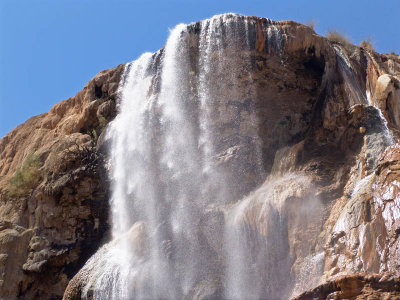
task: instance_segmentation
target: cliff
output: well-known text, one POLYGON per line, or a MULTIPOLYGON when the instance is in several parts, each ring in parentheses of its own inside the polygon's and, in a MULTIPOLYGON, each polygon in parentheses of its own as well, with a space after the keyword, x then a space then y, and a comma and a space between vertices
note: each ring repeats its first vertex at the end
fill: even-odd
MULTIPOLYGON (((230 201, 216 202, 215 190, 206 196, 205 204, 193 209, 197 216, 192 226, 202 246, 201 252, 207 259, 198 264, 202 272, 187 293, 178 296, 198 299, 223 297, 226 248, 224 234, 232 234, 238 240, 228 247, 242 249, 238 258, 246 271, 246 287, 251 287, 256 298, 328 298, 337 299, 370 295, 398 297, 399 256, 400 145, 400 56, 378 53, 351 45, 341 45, 318 35, 309 27, 290 21, 277 22, 261 18, 226 14, 220 27, 218 50, 207 50, 210 67, 207 80, 215 83, 206 90, 213 102, 206 114, 211 115, 215 153, 211 162, 226 174, 225 181, 229 187, 230 201)), ((110 147, 105 135, 118 110, 118 87, 122 85, 128 68, 121 66, 98 73, 76 96, 56 104, 49 112, 32 118, 0 139, 0 298, 6 299, 76 299, 83 296, 82 290, 94 288, 89 281, 99 275, 83 264, 104 244, 106 249, 119 241, 109 241, 109 181, 107 174, 110 147)), ((202 21, 188 25, 181 36, 188 54, 180 70, 189 118, 199 119, 201 85, 195 83, 201 72, 197 62, 202 60, 202 21)), ((166 47, 151 56, 152 95, 161 94, 161 73, 166 47)), ((130 231, 130 241, 140 250, 146 239, 140 223, 130 231)), ((160 144, 154 131, 154 144, 160 144)), ((138 250, 138 255, 146 259, 144 254, 138 250)), ((161 213, 168 208, 160 207, 161 213)))
POLYGON ((101 72, 94 78, 76 96, 56 104, 49 112, 32 118, 12 131, 0 140, 0 258, 0 299, 40 299, 61 298, 69 280, 98 248, 109 227, 108 222, 108 191, 102 157, 95 147, 105 124, 115 116, 115 105, 117 89, 123 68, 122 64, 114 69, 101 72))

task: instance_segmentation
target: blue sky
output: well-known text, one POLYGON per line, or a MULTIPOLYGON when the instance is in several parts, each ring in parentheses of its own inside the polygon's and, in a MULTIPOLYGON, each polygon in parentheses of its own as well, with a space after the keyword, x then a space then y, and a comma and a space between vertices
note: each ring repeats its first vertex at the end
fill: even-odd
POLYGON ((266 17, 276 20, 292 20, 304 22, 314 19, 317 23, 316 32, 323 35, 332 27, 346 34, 357 44, 363 39, 370 37, 375 41, 375 48, 380 52, 400 52, 400 40, 399 36, 400 22, 399 14, 400 0, 377 1, 347 0, 326 1, 322 0, 273 0, 254 0, 228 1, 224 0, 202 1, 183 0, 135 1, 109 0, 0 0, 0 138, 30 117, 47 111, 56 103, 75 95, 99 71, 133 60, 146 51, 155 51, 163 46, 168 36, 168 29, 181 22, 188 23, 210 17, 215 14, 229 12, 266 17))

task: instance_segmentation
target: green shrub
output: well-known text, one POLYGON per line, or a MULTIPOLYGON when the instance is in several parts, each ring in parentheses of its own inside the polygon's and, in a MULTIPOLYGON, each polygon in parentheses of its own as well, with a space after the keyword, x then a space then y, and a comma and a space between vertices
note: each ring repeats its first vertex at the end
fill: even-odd
POLYGON ((25 194, 29 191, 36 186, 40 179, 40 168, 42 164, 38 156, 32 153, 28 155, 23 164, 22 167, 17 170, 12 177, 9 182, 10 186, 9 191, 10 196, 20 196, 25 194))
POLYGON ((98 114, 100 115, 97 115, 98 123, 97 127, 93 128, 90 132, 89 130, 89 135, 91 136, 92 142, 96 143, 100 135, 107 125, 107 120, 102 114, 98 114))
POLYGON ((352 45, 352 43, 349 37, 348 38, 345 34, 341 33, 334 29, 330 29, 327 34, 326 37, 331 41, 339 43, 343 45, 344 46, 352 45))
POLYGON ((99 114, 98 117, 99 123, 99 127, 101 131, 105 129, 103 128, 105 128, 107 124, 107 120, 106 119, 103 115, 99 114))
POLYGON ((99 137, 96 129, 93 129, 90 134, 90 136, 92 140, 93 143, 96 143, 98 139, 98 137, 99 137))

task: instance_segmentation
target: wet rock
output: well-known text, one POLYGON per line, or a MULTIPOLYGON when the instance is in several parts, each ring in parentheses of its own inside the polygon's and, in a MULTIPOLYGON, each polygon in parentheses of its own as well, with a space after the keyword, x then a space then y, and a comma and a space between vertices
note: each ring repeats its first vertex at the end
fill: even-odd
POLYGON ((147 247, 146 233, 145 224, 144 222, 136 222, 130 229, 127 234, 127 237, 134 250, 135 254, 138 256, 142 256, 146 253, 147 247))
POLYGON ((325 247, 326 264, 325 269, 325 278, 328 279, 334 276, 356 272, 369 272, 373 273, 384 272, 398 273, 398 259, 399 251, 396 246, 399 242, 396 232, 398 226, 396 218, 398 211, 399 192, 398 181, 399 175, 397 170, 399 162, 398 144, 386 149, 379 160, 376 172, 371 174, 360 181, 355 185, 347 203, 341 210, 341 214, 338 218, 332 230, 332 234, 325 247))
POLYGON ((191 292, 185 299, 190 299, 203 300, 207 299, 211 300, 214 299, 221 299, 222 295, 221 284, 217 279, 215 280, 203 280, 199 282, 191 292))
POLYGON ((400 82, 399 77, 387 74, 382 74, 378 79, 376 83, 375 91, 374 104, 385 114, 392 126, 395 126, 398 130, 400 127, 400 82))

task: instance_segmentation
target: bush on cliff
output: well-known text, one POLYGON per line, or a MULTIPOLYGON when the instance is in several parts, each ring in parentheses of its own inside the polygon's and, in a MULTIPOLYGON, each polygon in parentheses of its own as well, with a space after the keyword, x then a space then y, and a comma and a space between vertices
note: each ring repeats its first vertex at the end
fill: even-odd
POLYGON ((35 187, 39 181, 40 177, 40 168, 42 164, 38 156, 32 153, 27 156, 21 168, 16 171, 10 180, 9 185, 10 183, 9 192, 10 196, 20 196, 25 194, 35 187))
POLYGON ((365 40, 361 41, 360 46, 361 47, 367 50, 371 51, 375 51, 373 44, 374 44, 371 38, 370 37, 365 40))
POLYGON ((348 38, 345 34, 341 33, 334 29, 330 29, 327 34, 326 37, 327 38, 331 41, 339 43, 346 47, 346 46, 350 46, 353 45, 349 37, 348 38))
POLYGON ((318 21, 314 19, 313 19, 306 21, 304 24, 304 25, 309 27, 313 30, 315 31, 315 29, 317 25, 318 21))

